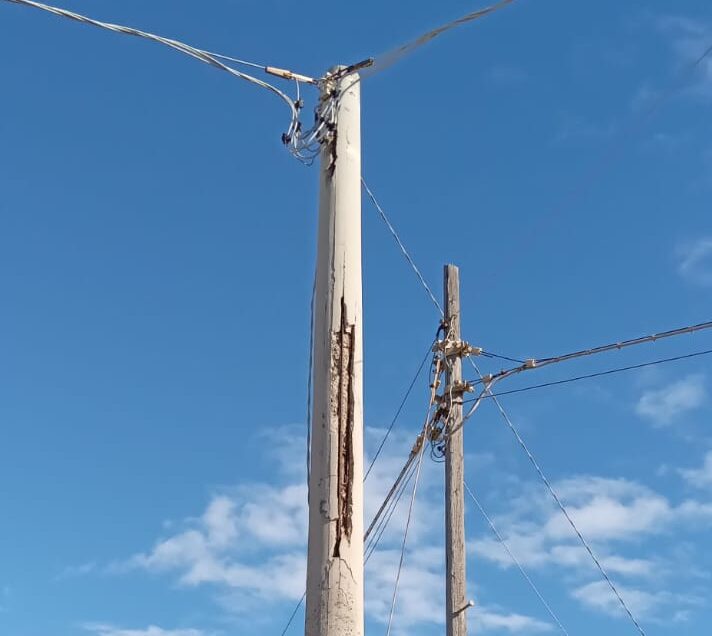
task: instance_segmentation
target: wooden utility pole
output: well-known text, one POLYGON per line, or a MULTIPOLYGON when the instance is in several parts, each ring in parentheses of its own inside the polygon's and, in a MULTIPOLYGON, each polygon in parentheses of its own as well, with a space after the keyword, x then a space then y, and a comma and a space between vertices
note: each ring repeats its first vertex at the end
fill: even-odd
MULTIPOLYGON (((446 509, 446 636, 467 636, 467 610, 469 606, 466 600, 466 555, 464 509, 464 456, 462 390, 462 362, 459 352, 448 359, 445 394, 447 399, 450 395, 448 429, 450 431, 446 447, 445 467, 446 485, 445 499, 446 509)), ((459 271, 455 265, 446 265, 444 272, 444 291, 445 319, 448 326, 448 340, 458 344, 461 338, 460 315, 459 271)))
POLYGON ((327 123, 331 131, 321 150, 321 165, 316 292, 314 308, 314 382, 309 493, 309 530, 305 629, 307 636, 364 636, 363 595, 363 494, 362 321, 360 98, 359 76, 336 67, 322 87, 321 100, 336 104, 327 123))

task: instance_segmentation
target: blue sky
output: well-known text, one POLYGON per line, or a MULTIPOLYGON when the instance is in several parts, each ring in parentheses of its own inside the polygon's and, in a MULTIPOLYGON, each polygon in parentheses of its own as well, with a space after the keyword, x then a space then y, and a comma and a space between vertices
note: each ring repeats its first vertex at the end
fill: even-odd
MULTIPOLYGON (((0 294, 0 424, 0 633, 9 636, 186 636, 279 634, 302 590, 305 541, 304 431, 310 290, 314 263, 317 171, 297 164, 279 144, 286 122, 284 104, 256 88, 160 47, 75 24, 2 1, 0 5, 0 294)), ((690 73, 689 64, 712 43, 712 9, 701 0, 576 3, 524 0, 484 21, 450 33, 363 84, 364 175, 436 290, 445 261, 461 266, 464 335, 474 344, 516 357, 543 356, 709 319, 712 284, 712 135, 712 60, 690 73)), ((712 619, 709 539, 712 522, 711 368, 705 358, 508 398, 503 402, 650 636, 708 634, 712 619)), ((326 2, 137 0, 65 2, 67 8, 177 38, 208 49, 317 75, 332 65, 374 55, 473 8, 472 3, 359 2, 358 11, 326 2)), ((492 405, 485 405, 467 429, 468 481, 572 636, 635 634, 542 491, 535 474, 492 405)), ((434 332, 438 317, 371 207, 364 201, 365 408, 369 454, 388 424, 434 332)), ((467 508, 472 623, 482 635, 556 633, 551 620, 493 540, 477 511, 467 508)), ((399 634, 442 633, 442 467, 426 465, 395 624, 399 634)), ((508 388, 712 348, 712 335, 699 334, 548 370, 511 381, 508 388)), ((427 387, 421 381, 367 487, 369 512, 397 472, 422 419, 427 387)), ((393 581, 402 515, 367 569, 368 632, 381 632, 393 581)))

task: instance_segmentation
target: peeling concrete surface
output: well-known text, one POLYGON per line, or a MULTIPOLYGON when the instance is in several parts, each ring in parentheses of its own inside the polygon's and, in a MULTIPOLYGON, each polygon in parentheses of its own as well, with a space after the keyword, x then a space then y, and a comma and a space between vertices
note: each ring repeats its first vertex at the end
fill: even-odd
POLYGON ((353 372, 355 343, 355 324, 349 324, 345 299, 341 298, 341 317, 339 330, 332 333, 331 354, 331 363, 332 401, 331 406, 332 416, 338 424, 338 487, 337 492, 338 512, 336 522, 336 533, 333 553, 333 557, 340 557, 341 541, 343 537, 350 541, 352 530, 353 500, 353 477, 354 459, 352 443, 354 416, 353 372))

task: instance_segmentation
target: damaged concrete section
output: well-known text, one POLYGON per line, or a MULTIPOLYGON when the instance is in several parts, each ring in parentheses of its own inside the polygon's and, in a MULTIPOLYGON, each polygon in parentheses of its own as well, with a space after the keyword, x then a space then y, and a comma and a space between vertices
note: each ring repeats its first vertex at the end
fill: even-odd
POLYGON ((331 416, 338 425, 338 473, 336 533, 333 553, 333 557, 340 557, 341 540, 345 537, 349 541, 352 533, 354 462, 353 443, 354 413, 354 373, 355 325, 348 322, 347 310, 344 298, 342 296, 340 328, 332 333, 331 346, 331 381, 332 385, 331 416))

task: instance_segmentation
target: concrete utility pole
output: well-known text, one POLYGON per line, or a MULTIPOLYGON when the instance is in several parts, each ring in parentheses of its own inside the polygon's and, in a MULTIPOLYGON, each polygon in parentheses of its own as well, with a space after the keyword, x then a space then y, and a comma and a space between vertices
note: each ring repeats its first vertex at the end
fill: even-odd
MULTIPOLYGON (((466 558, 464 508, 464 456, 462 390, 462 364, 461 357, 458 353, 450 357, 446 379, 445 395, 452 395, 452 401, 449 405, 449 428, 451 432, 448 439, 445 462, 446 490, 445 495, 446 513, 446 636, 467 636, 467 610, 470 606, 466 600, 466 558)), ((449 339, 458 344, 461 338, 460 314, 459 269, 453 265, 446 265, 444 272, 444 289, 445 319, 449 327, 449 339)))
POLYGON ((322 100, 336 99, 332 136, 322 145, 314 338, 314 384, 312 426, 306 614, 306 636, 364 636, 363 595, 363 489, 362 300, 361 221, 360 86, 358 73, 340 75, 341 68, 331 70, 332 80, 322 87, 322 100))

